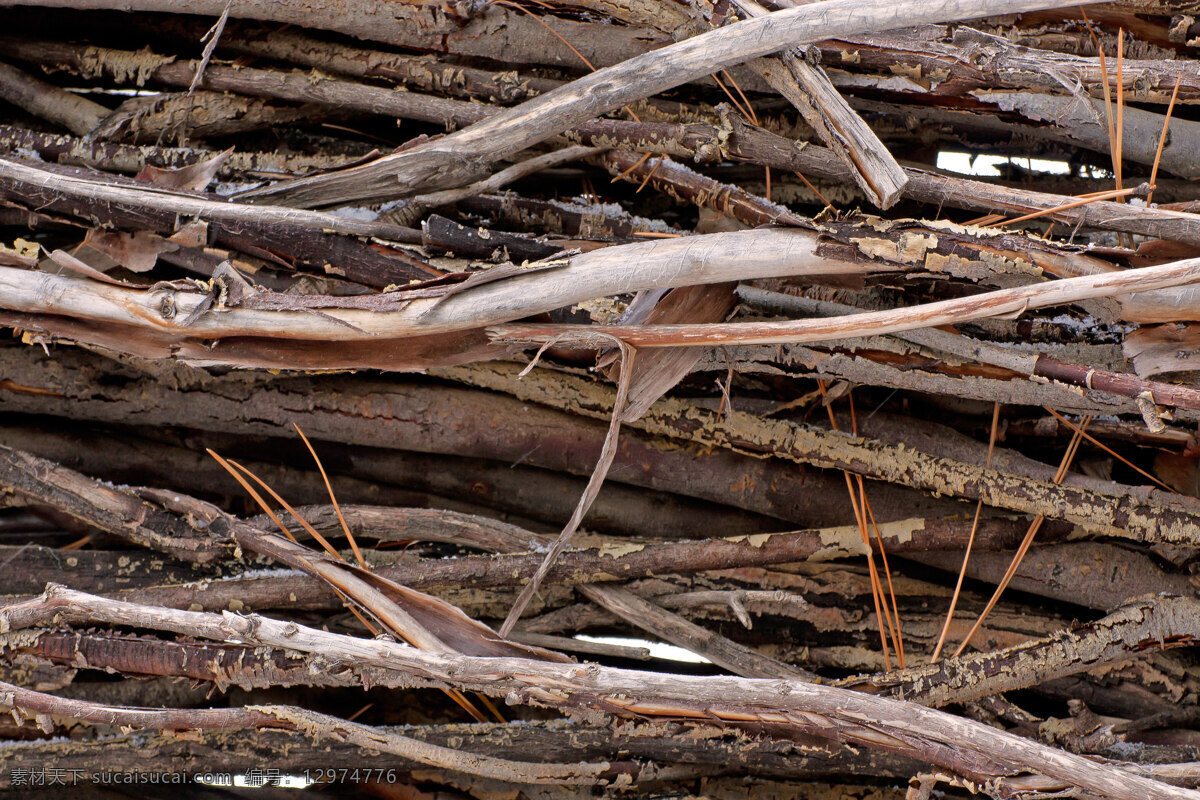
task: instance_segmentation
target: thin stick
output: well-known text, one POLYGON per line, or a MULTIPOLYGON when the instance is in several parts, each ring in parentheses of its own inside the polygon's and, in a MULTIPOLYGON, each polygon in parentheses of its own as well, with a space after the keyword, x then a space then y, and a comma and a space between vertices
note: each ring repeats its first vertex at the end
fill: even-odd
POLYGON ((504 622, 498 631, 501 637, 507 637, 540 586, 550 568, 565 548, 591 506, 601 487, 616 454, 622 414, 625 407, 632 376, 633 363, 636 357, 636 349, 618 340, 617 344, 621 350, 621 365, 617 393, 608 431, 597 464, 585 489, 570 519, 550 548, 535 574, 518 595, 504 622))
POLYGON ((561 344, 594 346, 598 342, 609 343, 612 336, 638 347, 695 346, 778 344, 833 340, 899 332, 990 317, 1023 313, 1027 310, 1186 284, 1200 280, 1200 259, 1188 259, 1169 264, 1066 279, 996 291, 904 308, 825 318, 762 322, 658 325, 612 325, 599 330, 595 326, 556 324, 509 324, 492 326, 488 330, 496 340, 539 343, 553 340, 561 344))

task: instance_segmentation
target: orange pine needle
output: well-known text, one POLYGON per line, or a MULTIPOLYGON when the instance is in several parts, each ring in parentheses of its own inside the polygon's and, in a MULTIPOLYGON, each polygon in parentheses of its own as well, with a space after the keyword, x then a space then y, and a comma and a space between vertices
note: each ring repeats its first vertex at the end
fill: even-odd
POLYGON ((665 159, 665 156, 660 156, 641 183, 635 192, 636 193, 640 193, 648 184, 665 159))
MULTIPOLYGON (((343 556, 329 543, 327 539, 318 532, 289 504, 258 476, 238 462, 231 460, 228 462, 244 473, 259 485, 305 529, 325 550, 331 556, 340 561, 344 561, 343 556)), ((267 512, 276 523, 282 525, 277 518, 267 512)))
POLYGON ((1123 80, 1123 52, 1124 48, 1123 39, 1123 29, 1119 29, 1117 44, 1116 118, 1115 141, 1115 151, 1113 155, 1113 160, 1116 184, 1117 189, 1122 188, 1123 136, 1124 91, 1123 80))
MULTIPOLYGON (((258 483, 292 515, 336 559, 344 561, 343 557, 305 520, 271 488, 250 470, 235 462, 229 462, 210 449, 206 449, 207 453, 217 461, 251 496, 269 517, 278 525, 285 535, 295 543, 296 539, 287 527, 272 510, 254 488, 234 469, 234 464, 258 483)), ((474 719, 479 722, 488 722, 487 717, 477 710, 462 693, 455 689, 442 689, 448 696, 474 719)), ((377 636, 382 632, 365 615, 361 613, 352 601, 331 585, 331 588, 341 596, 348 610, 356 617, 373 636, 377 636)), ((345 531, 345 523, 338 508, 337 513, 345 531)), ((300 436, 309 444, 301 431, 300 436)), ((317 458, 318 468, 321 462, 317 458)), ((360 556, 360 562, 366 567, 360 556)), ((324 477, 324 469, 320 469, 324 477)), ((326 479, 327 489, 329 485, 326 479)))
POLYGON ((312 456, 319 470, 329 495, 338 520, 356 558, 361 568, 368 569, 367 564, 358 547, 355 539, 343 517, 341 510, 329 480, 321 462, 310 442, 297 424, 292 423, 312 456))
MULTIPOLYGON (((1173 110, 1181 82, 1182 76, 1178 76, 1165 115, 1164 122, 1152 167, 1149 183, 1154 187, 1161 157, 1164 147, 1173 110)), ((1146 198, 1146 206, 1150 207, 1153 194, 1153 188, 1146 198)))
POLYGON ((1079 434, 1085 439, 1106 452, 1140 474, 1158 485, 1168 492, 1176 493, 1176 490, 1166 484, 1151 474, 1140 468, 1118 453, 1059 414, 1049 407, 1044 407, 1046 411, 1074 432, 1079 434))
POLYGON ((850 472, 843 471, 844 476, 849 494, 853 512, 861 534, 867 553, 868 569, 873 599, 878 620, 882 651, 886 670, 891 668, 887 630, 890 624, 886 603, 881 601, 882 595, 882 587, 874 561, 872 550, 864 516, 858 504, 850 472))
MULTIPOLYGON (((230 463, 210 449, 205 450, 245 489, 264 511, 280 528, 285 535, 293 542, 297 541, 292 533, 260 496, 233 468, 230 463)), ((352 601, 334 587, 330 587, 341 596, 346 606, 364 625, 374 635, 379 635, 379 630, 365 616, 358 611, 352 601)), ((261 484, 274 496, 279 497, 259 479, 239 464, 238 468, 243 470, 261 484)), ((334 551, 326 543, 326 547, 341 561, 341 556, 334 551)), ((290 511, 296 518, 301 519, 295 512, 290 511)))
POLYGON ((206 452, 213 458, 248 492, 255 501, 290 540, 296 542, 295 537, 263 499, 238 473, 227 461, 211 449, 206 448, 206 452))
POLYGON ((622 172, 611 180, 610 183, 614 183, 627 177, 650 158, 652 154, 650 153, 645 153, 637 162, 627 169, 622 172))
POLYGON ((750 117, 748 112, 734 96, 716 74, 710 75, 713 79, 722 90, 742 117, 748 121, 750 117))
POLYGON ((1073 202, 1038 211, 1013 219, 1005 220, 987 225, 985 227, 994 227, 1018 223, 1097 202, 1127 196, 1138 190, 1134 189, 1116 189, 1091 194, 1073 202))
MULTIPOLYGON (((892 629, 892 623, 875 563, 866 521, 866 514, 859 505, 850 472, 843 470, 854 515, 859 528, 867 555, 868 569, 879 627, 882 649, 886 668, 890 669, 890 649, 888 643, 888 631, 892 629)), ((833 430, 840 430, 831 406, 827 403, 826 408, 833 430)), ((818 380, 817 385, 822 398, 826 397, 826 388, 824 380, 818 380)))
MULTIPOLYGON (((945 620, 936 645, 931 657, 931 662, 938 660, 948 634, 964 580, 966 571, 977 530, 983 503, 980 499, 975 510, 972 526, 964 554, 963 561, 945 620)), ((997 436, 1000 405, 997 401, 994 406, 987 456, 985 466, 990 468, 997 436)))
MULTIPOLYGON (((995 606, 1011 581, 1030 547, 1044 519, 1044 515, 1038 515, 1032 522, 1026 534, 996 590, 967 635, 953 655, 957 656, 962 654, 995 606)), ((1086 415, 1081 422, 1080 429, 1074 435, 1061 461, 1053 481, 1055 484, 1061 483, 1073 460, 1082 439, 1081 433, 1092 417, 1086 415)))
MULTIPOLYGON (((1092 27, 1091 23, 1084 10, 1081 6, 1079 9, 1087 26, 1090 35, 1097 49, 1100 64, 1102 81, 1104 92, 1106 116, 1110 149, 1110 155, 1117 153, 1116 142, 1116 135, 1113 122, 1112 101, 1105 54, 1102 46, 1092 27)), ((1119 177, 1120 173, 1114 160, 1114 175, 1119 177)), ((1120 178, 1118 177, 1117 188, 1120 188, 1120 178)))
MULTIPOLYGON (((891 615, 889 622, 896 650, 898 662, 901 669, 906 666, 900 623, 900 617, 893 584, 887 559, 886 552, 878 526, 869 503, 865 494, 865 484, 861 475, 856 475, 862 509, 869 520, 874 531, 879 550, 883 572, 887 580, 891 603, 891 615)), ((852 392, 848 392, 847 397, 851 418, 853 435, 858 436, 856 412, 852 392)))
POLYGON ((726 70, 722 70, 722 74, 726 76, 730 83, 735 89, 745 105, 747 120, 754 125, 758 125, 757 117, 750 102, 747 98, 740 86, 730 73, 726 70))
MULTIPOLYGON (((896 651, 899 668, 905 668, 906 662, 898 606, 885 548, 879 529, 869 502, 865 494, 865 485, 861 475, 856 475, 860 496, 860 501, 875 534, 875 538, 878 546, 884 575, 887 579, 888 589, 891 601, 891 609, 888 620, 896 651)), ((885 602, 884 609, 888 609, 885 602)))
POLYGON ((352 714, 348 718, 347 716, 347 721, 353 721, 359 717, 368 710, 373 707, 374 703, 368 703, 352 714))
POLYGON ((1004 216, 999 214, 987 214, 962 223, 965 226, 988 226, 994 223, 1004 220, 1004 216))
POLYGON ((803 174, 798 171, 794 171, 794 174, 804 183, 806 187, 810 189, 826 207, 832 207, 832 205, 803 174))

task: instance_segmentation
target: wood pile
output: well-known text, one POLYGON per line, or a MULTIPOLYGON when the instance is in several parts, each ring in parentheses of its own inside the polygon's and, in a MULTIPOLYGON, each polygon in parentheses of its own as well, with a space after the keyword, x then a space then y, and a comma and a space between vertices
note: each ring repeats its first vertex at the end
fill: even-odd
POLYGON ((1189 0, 1131 0, 1082 6, 1046 0, 338 0, 0 0, 0 673, 0 788, 102 797, 276 797, 318 792, 396 798, 856 798, 1200 798, 1200 182, 1200 4, 1189 0))

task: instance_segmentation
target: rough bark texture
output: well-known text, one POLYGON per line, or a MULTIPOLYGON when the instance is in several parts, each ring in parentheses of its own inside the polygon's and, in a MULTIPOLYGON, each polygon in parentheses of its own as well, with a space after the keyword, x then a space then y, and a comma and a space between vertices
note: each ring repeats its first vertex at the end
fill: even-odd
POLYGON ((1200 442, 1200 223, 1196 157, 1200 7, 1186 0, 1130 0, 1079 7, 1049 0, 829 0, 333 1, 0 0, 0 713, 0 789, 21 796, 198 798, 367 795, 412 800, 661 800, 1200 799, 1200 442))

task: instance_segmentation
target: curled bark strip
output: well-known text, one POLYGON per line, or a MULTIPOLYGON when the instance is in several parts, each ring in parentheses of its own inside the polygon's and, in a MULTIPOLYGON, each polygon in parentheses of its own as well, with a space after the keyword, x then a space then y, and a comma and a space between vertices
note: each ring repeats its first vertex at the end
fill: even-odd
POLYGON ((775 344, 821 341, 893 333, 984 318, 1017 315, 1031 309, 1190 284, 1200 279, 1200 259, 1189 259, 1168 264, 1101 275, 1089 275, 906 308, 818 320, 643 326, 605 326, 603 335, 589 326, 520 324, 494 325, 489 331, 498 342, 543 343, 552 339, 557 343, 588 347, 598 346, 601 337, 616 337, 636 347, 701 346, 775 344))
MULTIPOLYGON (((561 257, 526 268, 511 267, 500 273, 479 272, 476 280, 414 297, 402 291, 359 297, 300 297, 255 289, 225 299, 225 306, 214 310, 212 294, 172 284, 155 287, 113 286, 85 279, 0 267, 0 306, 16 311, 53 314, 98 322, 131 325, 156 333, 207 339, 256 336, 291 339, 378 343, 382 339, 469 329, 549 311, 593 298, 630 291, 724 282, 741 278, 798 275, 861 274, 867 271, 893 271, 894 267, 833 260, 818 253, 818 235, 802 229, 764 229, 642 242, 561 257)), ((244 206, 239 211, 256 212, 257 206, 244 206)), ((6 162, 0 159, 0 176, 6 162)))

